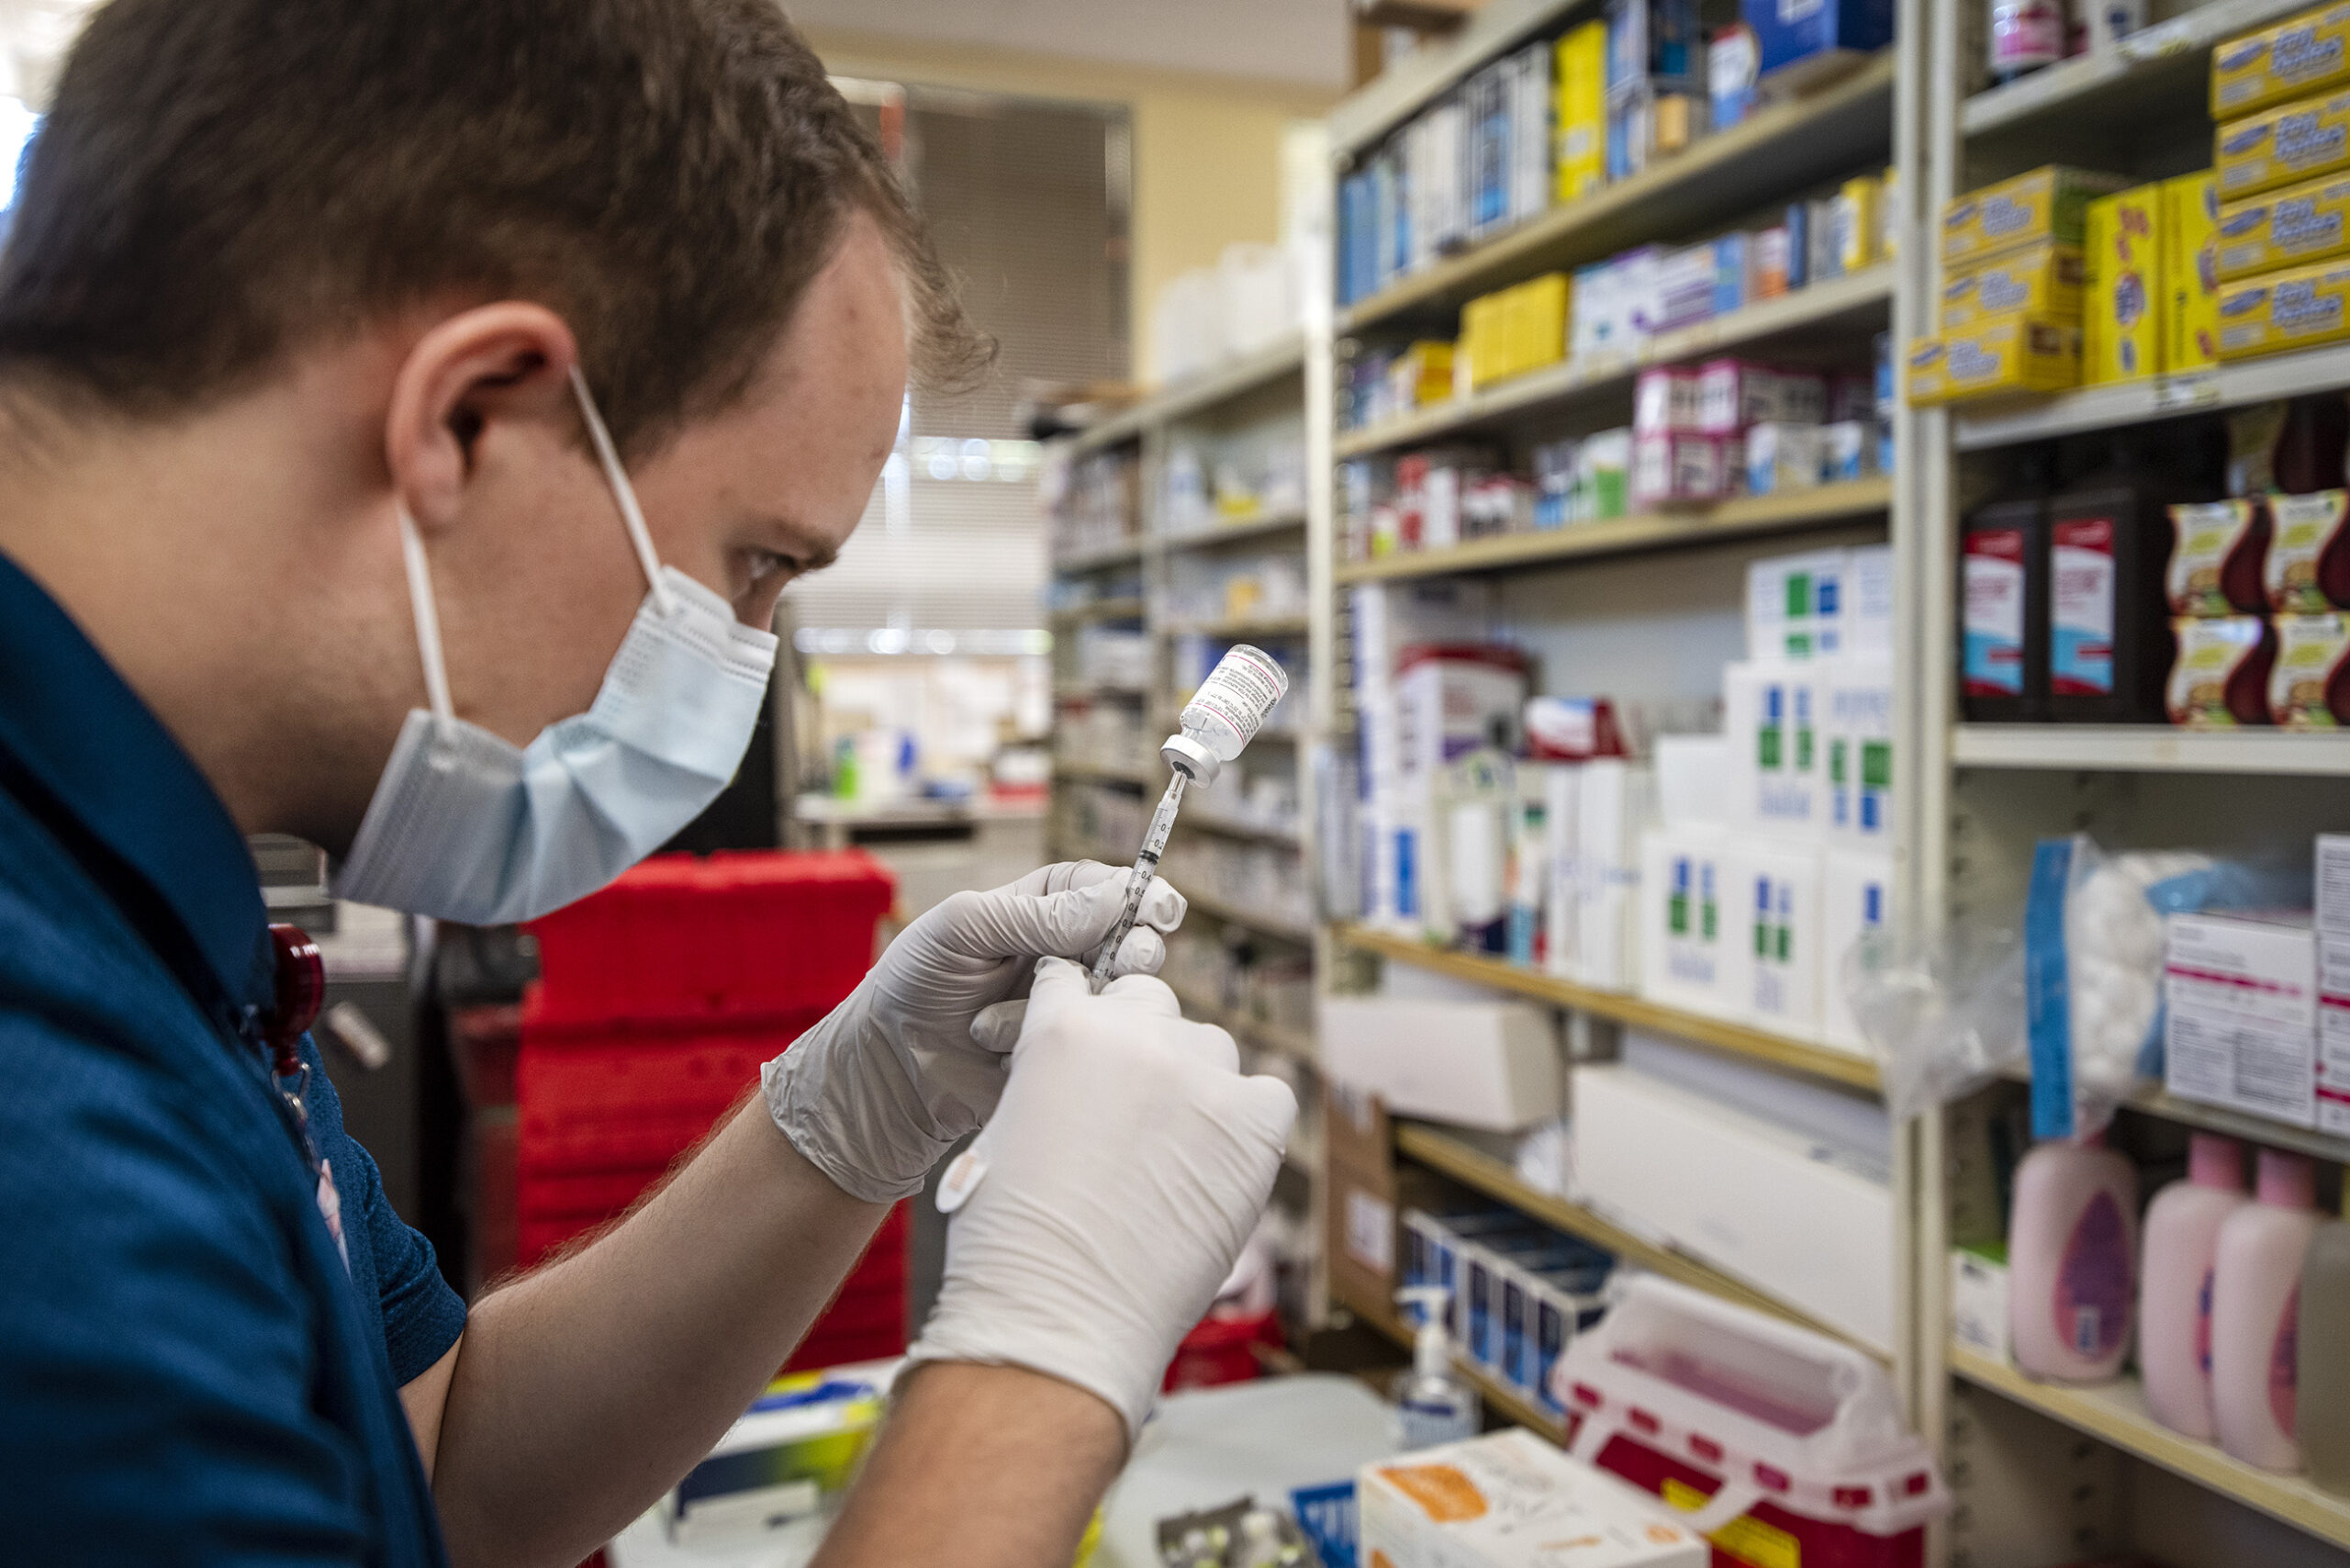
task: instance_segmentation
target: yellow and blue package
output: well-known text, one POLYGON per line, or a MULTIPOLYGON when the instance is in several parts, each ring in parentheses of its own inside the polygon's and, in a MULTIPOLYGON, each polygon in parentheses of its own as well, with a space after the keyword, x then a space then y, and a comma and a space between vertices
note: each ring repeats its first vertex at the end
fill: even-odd
POLYGON ((2010 393, 2056 391, 2078 385, 2081 370, 2081 330, 2075 324, 2011 318, 1984 323, 1970 330, 1912 341, 1906 363, 1906 398, 1912 408, 2010 393))
POLYGON ((2225 362, 2312 347, 2350 338, 2350 257, 2237 280, 2222 286, 2220 296, 2218 358, 2225 362))
POLYGON ((2350 166, 2350 93, 2336 92, 2325 96, 2292 102, 2248 118, 2221 125, 2215 131, 2213 165, 2221 198, 2231 200, 2350 166))
POLYGON ((2215 122, 2234 119, 2272 104, 2322 91, 2350 77, 2350 54, 2345 54, 2344 40, 2350 40, 2350 5, 2336 0, 2259 31, 2222 41, 2212 52, 2210 85, 2210 112, 2215 122))
POLYGON ((2219 212, 2216 182, 2208 170, 2162 182, 2158 189, 2162 274, 2167 301, 2161 330, 2165 372, 2174 375, 2211 365, 2217 360, 2219 283, 2218 258, 2219 212))
POLYGON ((661 1502, 660 1518, 669 1538, 682 1547, 759 1533, 785 1521, 815 1517, 834 1503, 851 1483, 885 1412, 888 1362, 778 1378, 661 1502))
POLYGON ((1940 324, 1943 332, 1964 331, 1987 320, 2023 315, 2050 321, 2077 321, 2082 312, 2086 269, 2082 249, 2044 241, 1950 275, 1943 288, 1940 324))
POLYGON ((1560 39, 1556 49, 1555 198, 1561 205, 1599 190, 1606 183, 1606 25, 1595 20, 1572 28, 1560 39))
POLYGON ((2216 273, 2222 281, 2315 262, 2350 249, 2350 174, 2329 176, 2228 203, 2219 209, 2216 273))
POLYGON ((1970 263, 2044 240, 2069 246, 2083 243, 2086 207, 2093 198, 2125 188, 2132 182, 2120 176, 2052 164, 1957 197, 1946 206, 1942 219, 1942 257, 1948 264, 1970 263))
POLYGON ((2162 373, 2166 368, 2162 350, 2162 328, 2168 299, 2162 265, 2161 206, 2157 185, 2144 185, 2092 201, 2087 208, 2085 249, 2087 286, 2083 314, 2084 343, 2083 381, 2088 385, 2130 380, 2162 373))

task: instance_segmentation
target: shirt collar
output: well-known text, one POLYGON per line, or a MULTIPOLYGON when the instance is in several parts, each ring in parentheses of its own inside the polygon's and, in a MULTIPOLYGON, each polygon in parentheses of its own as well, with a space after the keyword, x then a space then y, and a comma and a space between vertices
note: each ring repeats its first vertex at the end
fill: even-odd
POLYGON ((97 840, 150 884, 218 978, 232 1007, 268 1007, 274 1000, 274 968, 257 874, 245 841, 218 794, 173 737, 50 595, 5 554, 0 554, 0 745, 97 840))

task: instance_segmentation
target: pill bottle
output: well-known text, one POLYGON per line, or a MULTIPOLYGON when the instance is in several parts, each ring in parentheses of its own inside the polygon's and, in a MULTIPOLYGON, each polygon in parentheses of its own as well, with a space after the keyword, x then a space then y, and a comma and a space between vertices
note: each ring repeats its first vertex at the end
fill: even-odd
POLYGON ((2047 570, 2046 507, 2054 475, 2054 447, 2038 444, 2020 448, 2006 485, 1966 515, 1961 525, 1961 698, 1964 718, 1971 722, 2021 722, 2043 717, 2046 699, 2047 570))
POLYGON ((1180 733, 1162 743, 1161 756, 1170 766, 1199 784, 1213 785, 1224 764, 1237 758, 1288 689, 1288 676, 1270 655, 1243 643, 1230 647, 1178 715, 1180 733))

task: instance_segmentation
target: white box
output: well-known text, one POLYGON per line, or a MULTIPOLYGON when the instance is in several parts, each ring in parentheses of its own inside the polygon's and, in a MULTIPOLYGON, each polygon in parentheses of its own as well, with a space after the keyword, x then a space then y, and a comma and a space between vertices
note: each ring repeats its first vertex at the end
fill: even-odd
POLYGON ((1633 429, 1636 434, 1699 431, 1699 377, 1689 372, 1662 366, 1642 371, 1636 383, 1633 429))
POLYGON ((1549 973, 1562 978, 1574 979, 1581 971, 1581 926, 1579 851, 1582 765, 1543 765, 1546 885, 1544 967, 1549 973))
POLYGON ((1894 676, 1891 662, 1849 656, 1822 665, 1822 727, 1825 756, 1822 769, 1826 831, 1831 842, 1855 846, 1886 846, 1894 842, 1892 814, 1897 761, 1894 725, 1894 676))
POLYGON ((1606 1473, 1570 1458, 1561 1449, 1524 1428, 1514 1428, 1366 1465, 1357 1475, 1360 1561, 1399 1568, 1706 1568, 1711 1552, 1706 1541, 1678 1522, 1672 1507, 1606 1473))
POLYGON ((1733 1014, 1756 1025, 1802 1040, 1818 1039, 1821 1026, 1820 995, 1825 943, 1821 853, 1814 848, 1751 840, 1739 845, 1725 861, 1731 879, 1728 906, 1731 916, 1725 974, 1727 1001, 1733 1014))
POLYGON ((1697 374, 1697 415, 1695 428, 1708 433, 1731 434, 1776 416, 1778 375, 1765 367, 1750 362, 1726 358, 1701 364, 1697 374))
POLYGON ((1391 1112, 1498 1131, 1516 1131, 1562 1114, 1564 1082, 1555 1029, 1547 1012, 1525 1002, 1451 1002, 1335 996, 1322 999, 1319 1020, 1320 1058, 1324 1071, 1342 1083, 1379 1094, 1391 1112))
POLYGON ((1823 652, 1833 653, 1842 646, 1843 583, 1848 568, 1848 551, 1832 549, 1757 560, 1748 567, 1747 588, 1748 652, 1750 659, 1807 660, 1823 652))
POLYGON ((1889 545, 1858 546, 1847 551, 1842 585, 1841 644, 1835 651, 1851 657, 1891 664, 1894 655, 1893 632, 1896 605, 1896 583, 1893 548, 1889 545))
POLYGON ((2350 834, 2321 834, 2315 838, 2315 921, 2318 930, 2350 935, 2350 834))
POLYGON ((2166 1087, 2179 1097, 2260 1114, 2304 1127, 2315 1125, 2317 986, 2315 934, 2303 916, 2172 914, 2165 923, 2166 1087))
POLYGON ((1397 719, 1397 765, 1404 774, 1427 774, 1470 751, 1491 744, 1498 724, 1505 749, 1515 749, 1528 683, 1522 655, 1502 646, 1437 645, 1404 649, 1393 682, 1397 719))
POLYGON ((1756 662, 1726 666, 1724 675, 1727 773, 1732 793, 1731 822, 1807 842, 1820 842, 1826 826, 1820 695, 1826 682, 1810 665, 1756 662))
POLYGON ((1656 777, 1660 821, 1668 828, 1728 825, 1731 810, 1728 741, 1720 735, 1669 735, 1657 737, 1651 747, 1656 777))
POLYGON ((2319 1025, 2314 1091, 2317 1125, 2321 1130, 2339 1136, 2350 1136, 2350 936, 2322 931, 2319 936, 2319 1025))
POLYGON ((2009 1271, 2005 1261, 1965 1249, 1955 1249, 1950 1255, 1950 1269, 1953 1337, 1957 1342, 2007 1365, 2011 1359, 2009 1271))
POLYGON ((1622 760, 1604 759, 1583 764, 1578 801, 1578 980, 1598 989, 1629 992, 1636 988, 1639 971, 1637 893, 1639 877, 1639 845, 1653 813, 1654 780, 1650 769, 1622 760))
POLYGON ((1707 1014, 1729 1015, 1734 1012, 1727 988, 1726 952, 1735 923, 1721 867, 1728 839, 1719 830, 1668 829, 1647 834, 1642 840, 1639 942, 1641 968, 1640 994, 1657 1002, 1707 1014))
POLYGON ((1617 1066, 1586 1066, 1573 1070, 1576 1176, 1580 1196, 1737 1275, 1866 1344, 1890 1354, 1894 1342, 1895 1226, 1891 1186, 1854 1170, 1854 1161, 1822 1148, 1820 1142, 1617 1066))
POLYGON ((1768 421, 1755 425, 1747 432, 1745 450, 1746 486, 1751 494, 1764 495, 1816 487, 1820 484, 1823 466, 1823 426, 1768 421))
POLYGON ((1880 428, 1874 420, 1839 420, 1821 427, 1820 475, 1824 483, 1851 482, 1874 475, 1880 428))
POLYGON ((1843 980, 1847 956, 1863 933, 1885 924, 1890 907, 1894 862, 1884 850, 1833 848, 1825 857, 1822 887, 1823 910, 1822 1036, 1825 1044, 1865 1055, 1870 1048, 1853 1016, 1843 980))

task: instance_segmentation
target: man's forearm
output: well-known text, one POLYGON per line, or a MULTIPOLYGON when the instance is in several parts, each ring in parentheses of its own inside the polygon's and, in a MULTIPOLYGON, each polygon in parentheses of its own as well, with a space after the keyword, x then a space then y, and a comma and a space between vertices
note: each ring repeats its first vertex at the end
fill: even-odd
POLYGON ((846 1196, 793 1148, 755 1098, 745 1103, 667 1186, 621 1225, 584 1249, 493 1294, 475 1308, 461 1346, 440 1426, 433 1486, 456 1562, 568 1567, 659 1497, 739 1416, 811 1323, 888 1211, 846 1196))
POLYGON ((816 1568, 898 1568, 909 1564, 954 1564, 956 1568, 1049 1568, 1072 1562, 1087 1521, 1124 1460, 1125 1424, 1108 1403, 1071 1384, 1023 1369, 931 1362, 909 1372, 867 1466, 816 1561, 816 1568))

